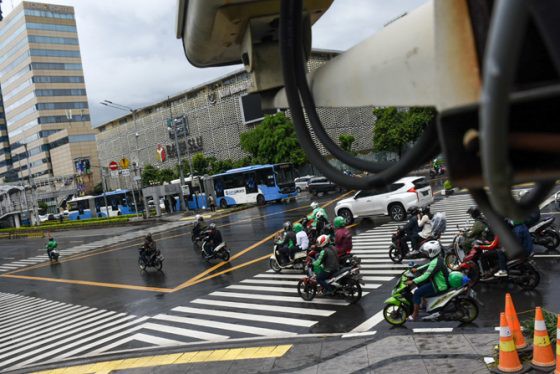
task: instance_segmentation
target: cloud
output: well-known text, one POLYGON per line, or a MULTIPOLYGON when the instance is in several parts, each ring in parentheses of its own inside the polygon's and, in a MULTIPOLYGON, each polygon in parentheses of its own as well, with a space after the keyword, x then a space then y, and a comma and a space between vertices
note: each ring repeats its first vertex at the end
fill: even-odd
MULTIPOLYGON (((125 113, 98 104, 105 99, 131 107, 137 107, 153 103, 235 70, 241 66, 200 69, 191 66, 185 58, 181 42, 175 36, 177 6, 175 0, 126 0, 110 1, 88 0, 35 0, 41 2, 75 6, 76 18, 92 121, 96 126, 125 113)), ((422 4, 425 0, 337 0, 313 28, 313 46, 319 48, 345 50, 372 34, 391 19, 422 4)), ((11 2, 4 0, 3 9, 6 15, 11 9, 11 2)), ((21 1, 13 1, 14 7, 21 1)))

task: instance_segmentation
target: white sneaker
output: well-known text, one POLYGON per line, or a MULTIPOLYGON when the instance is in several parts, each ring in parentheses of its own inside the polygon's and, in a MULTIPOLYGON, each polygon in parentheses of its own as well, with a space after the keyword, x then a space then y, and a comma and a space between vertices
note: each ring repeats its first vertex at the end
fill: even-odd
POLYGON ((508 276, 508 272, 503 270, 500 270, 493 275, 496 277, 506 277, 508 276))

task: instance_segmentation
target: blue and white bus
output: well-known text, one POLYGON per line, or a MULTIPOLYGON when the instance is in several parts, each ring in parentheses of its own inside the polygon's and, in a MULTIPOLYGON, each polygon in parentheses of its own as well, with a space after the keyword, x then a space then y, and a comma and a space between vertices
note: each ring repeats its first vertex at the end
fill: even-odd
POLYGON ((223 208, 233 205, 252 203, 263 205, 267 202, 272 201, 278 201, 286 198, 295 197, 297 194, 294 181, 294 172, 293 165, 286 163, 278 164, 256 165, 233 169, 229 170, 224 173, 218 174, 211 176, 212 185, 217 197, 216 204, 223 208))
MULTIPOLYGON (((68 218, 71 220, 80 220, 98 217, 110 217, 135 213, 134 201, 131 190, 117 190, 108 192, 97 196, 88 195, 73 198, 67 202, 68 218), (95 208, 94 212, 91 211, 92 203, 95 208), (105 195, 107 202, 107 208, 105 205, 105 195)), ((137 202, 140 201, 139 196, 137 196, 137 202)), ((142 211, 141 206, 139 211, 142 211)))

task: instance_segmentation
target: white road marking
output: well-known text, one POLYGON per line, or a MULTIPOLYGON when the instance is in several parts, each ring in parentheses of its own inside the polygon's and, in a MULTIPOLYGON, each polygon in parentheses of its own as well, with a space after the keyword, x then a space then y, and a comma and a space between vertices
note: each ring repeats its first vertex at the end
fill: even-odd
POLYGON ((377 313, 368 319, 363 322, 359 325, 350 331, 352 332, 350 333, 362 332, 371 330, 374 327, 380 322, 384 319, 383 312, 382 310, 377 313))
POLYGON ((334 309, 332 310, 305 308, 289 307, 278 305, 255 304, 238 302, 233 302, 217 300, 201 299, 194 299, 191 303, 197 304, 219 306, 241 309, 258 310, 282 313, 297 314, 318 316, 327 317, 335 313, 334 309))
MULTIPOLYGON (((185 337, 189 337, 202 340, 224 340, 229 339, 229 336, 204 332, 200 331, 182 328, 148 322, 142 325, 142 329, 146 329, 168 333, 185 337)), ((151 344, 161 345, 154 342, 151 344)))
POLYGON ((345 306, 350 304, 341 300, 316 298, 311 301, 305 301, 299 297, 284 296, 257 294, 236 293, 232 292, 224 292, 216 291, 209 294, 211 296, 215 296, 251 299, 260 300, 280 301, 301 303, 302 304, 319 304, 334 305, 345 306))
POLYGON ((343 338, 349 338, 358 337, 371 336, 375 335, 377 331, 366 331, 362 332, 357 332, 344 334, 340 337, 343 338))
POLYGON ((413 328, 413 332, 416 333, 437 333, 452 332, 453 330, 453 328, 413 328))

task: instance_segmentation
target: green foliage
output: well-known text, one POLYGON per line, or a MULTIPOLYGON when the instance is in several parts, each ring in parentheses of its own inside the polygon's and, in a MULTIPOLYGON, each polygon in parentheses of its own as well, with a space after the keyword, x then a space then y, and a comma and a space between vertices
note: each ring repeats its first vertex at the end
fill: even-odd
POLYGON ((103 193, 103 186, 101 182, 97 184, 96 184, 93 189, 93 194, 95 195, 99 195, 103 193))
POLYGON ((387 107, 385 108, 374 108, 373 113, 377 119, 373 128, 373 141, 374 149, 378 151, 388 151, 397 152, 401 156, 403 147, 407 144, 414 141, 419 137, 426 126, 434 119, 436 112, 434 108, 411 108, 407 110, 398 110, 394 107, 387 107))
POLYGON ((38 202, 39 214, 43 215, 47 213, 48 208, 48 204, 47 203, 43 201, 40 201, 38 202))
POLYGON ((295 134, 294 125, 284 113, 280 112, 273 115, 266 115, 263 121, 253 129, 241 134, 240 137, 241 148, 251 155, 253 163, 259 164, 287 162, 290 162, 297 166, 305 163, 306 159, 305 155, 298 142, 295 134))
MULTIPOLYGON (((557 315, 547 310, 543 309, 543 314, 545 322, 546 327, 551 341, 558 339, 556 335, 557 329, 557 315)), ((532 339, 534 332, 534 311, 531 311, 531 318, 522 321, 521 324, 524 335, 532 339)))
POLYGON ((356 155, 354 154, 356 153, 352 151, 352 145, 355 141, 355 137, 349 134, 342 134, 339 136, 339 140, 341 148, 348 153, 356 155))
POLYGON ((210 163, 211 159, 206 157, 205 157, 203 153, 199 152, 199 153, 194 154, 192 158, 192 163, 195 175, 202 175, 207 174, 210 168, 210 163))
POLYGON ((160 184, 162 184, 166 182, 168 183, 177 178, 176 174, 174 170, 170 168, 166 168, 164 169, 160 169, 158 172, 158 179, 160 184))
POLYGON ((143 170, 141 176, 143 185, 146 186, 156 185, 159 184, 159 171, 154 166, 150 165, 146 165, 143 170))
POLYGON ((452 184, 449 180, 446 180, 443 185, 443 187, 445 190, 449 190, 453 189, 453 185, 452 184))
POLYGON ((222 173, 226 171, 235 167, 233 161, 229 160, 212 160, 210 164, 210 169, 209 174, 212 175, 222 173))
POLYGON ((75 228, 86 228, 90 226, 110 225, 128 222, 129 218, 135 215, 126 215, 124 216, 106 218, 95 218, 84 220, 64 221, 62 224, 58 221, 49 221, 43 222, 40 226, 0 229, 0 232, 34 232, 46 230, 66 229, 75 228))

